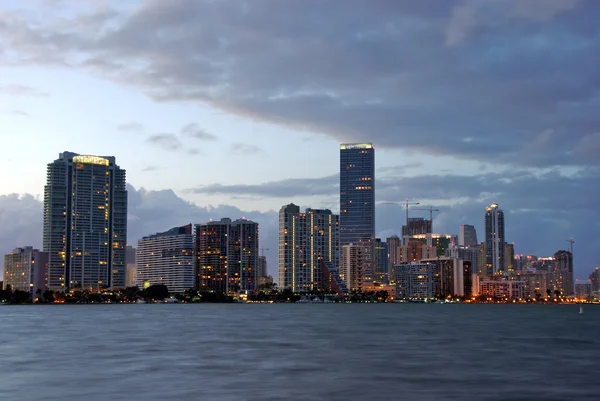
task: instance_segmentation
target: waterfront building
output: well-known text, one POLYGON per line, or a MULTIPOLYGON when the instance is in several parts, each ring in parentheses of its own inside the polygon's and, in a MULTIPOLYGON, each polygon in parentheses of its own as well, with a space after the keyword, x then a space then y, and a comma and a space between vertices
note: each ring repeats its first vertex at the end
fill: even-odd
POLYGON ((439 273, 435 276, 439 282, 436 286, 439 290, 437 294, 438 298, 457 297, 465 296, 469 297, 473 296, 473 287, 472 282, 473 270, 471 261, 466 261, 456 257, 437 257, 430 259, 423 259, 419 263, 427 263, 436 265, 436 272, 439 273))
POLYGON ((560 291, 561 295, 566 296, 574 295, 573 257, 571 252, 563 250, 557 251, 554 256, 553 283, 554 291, 560 291))
POLYGON ((48 253, 39 251, 30 246, 20 248, 16 248, 11 252, 4 256, 4 286, 10 286, 11 290, 25 291, 29 293, 32 299, 38 297, 46 290, 47 286, 48 253))
POLYGON ((591 301, 592 293, 592 283, 590 282, 586 282, 582 283, 576 283, 575 286, 575 296, 578 300, 587 301, 591 301))
POLYGON ((212 221, 207 223, 196 225, 195 245, 196 255, 197 288, 202 291, 212 291, 222 293, 234 294, 242 292, 254 291, 257 287, 258 277, 259 228, 258 223, 244 219, 232 220, 228 218, 224 218, 219 221, 212 221))
POLYGON ((185 291, 194 287, 194 246, 192 224, 176 227, 164 232, 144 237, 138 241, 136 256, 137 267, 136 284, 139 288, 150 285, 165 285, 171 293, 181 294, 185 291))
POLYGON ((137 281, 136 278, 137 274, 136 257, 136 248, 129 245, 126 248, 126 287, 132 287, 137 285, 137 281))
POLYGON ((279 214, 279 288, 284 289, 288 288, 295 292, 309 292, 319 288, 317 270, 321 261, 331 262, 335 268, 339 268, 340 251, 339 244, 339 216, 334 214, 329 209, 306 209, 305 213, 300 213, 300 207, 292 204, 281 207, 279 214))
POLYGON ((548 281, 548 273, 544 271, 536 271, 534 268, 529 270, 522 270, 509 273, 508 279, 514 281, 521 281, 524 283, 523 294, 524 298, 529 299, 538 299, 547 297, 548 281))
POLYGON ((351 244, 355 246, 363 246, 362 256, 364 260, 361 264, 364 268, 364 280, 373 280, 373 261, 373 248, 375 236, 375 150, 371 143, 340 144, 340 246, 351 244))
POLYGON ((470 247, 477 247, 478 245, 476 230, 474 226, 466 224, 459 226, 459 230, 458 243, 459 246, 470 247))
POLYGON ((341 265, 340 274, 343 274, 343 279, 349 291, 356 292, 362 292, 365 282, 365 259, 364 255, 365 249, 364 245, 347 244, 342 246, 341 265))
POLYGON ((590 274, 589 279, 592 284, 592 291, 597 292, 595 291, 600 291, 600 266, 596 267, 594 271, 590 274))
POLYGON ((505 225, 504 212, 499 207, 497 203, 493 203, 486 208, 485 219, 485 258, 486 268, 484 273, 489 276, 506 273, 505 256, 505 225))
POLYGON ((521 281, 504 279, 500 278, 496 279, 491 279, 486 276, 480 277, 476 276, 478 284, 479 295, 487 298, 491 298, 491 300, 498 300, 502 299, 513 300, 524 299, 525 295, 525 282, 521 281))
POLYGON ((440 283, 438 266, 434 263, 418 262, 413 262, 409 263, 402 263, 395 266, 396 278, 396 299, 405 300, 422 300, 436 298, 439 292, 439 287, 440 283))
POLYGON ((325 261, 321 261, 319 264, 319 269, 318 276, 320 281, 319 284, 319 290, 328 293, 332 293, 340 295, 348 294, 349 290, 339 273, 339 269, 331 262, 325 261))
POLYGON ((382 242, 381 238, 376 238, 374 244, 374 281, 378 283, 388 283, 389 279, 388 258, 388 253, 387 242, 382 242))
POLYGON ((126 255, 125 250, 127 238, 127 196, 125 171, 117 165, 114 157, 102 157, 63 152, 58 159, 47 165, 47 181, 44 192, 43 250, 49 254, 48 283, 51 290, 65 291, 76 289, 98 290, 104 288, 125 288, 126 255))

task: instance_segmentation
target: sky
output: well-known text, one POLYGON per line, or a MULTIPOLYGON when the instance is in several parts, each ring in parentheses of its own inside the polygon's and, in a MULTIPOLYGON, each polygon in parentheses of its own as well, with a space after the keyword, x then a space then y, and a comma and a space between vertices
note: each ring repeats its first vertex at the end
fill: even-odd
MULTIPOLYGON (((441 210, 434 217, 434 232, 458 233, 459 224, 474 224, 482 241, 485 207, 496 201, 506 214, 506 236, 519 254, 548 256, 569 246, 567 240, 574 237, 576 278, 585 279, 600 262, 600 213, 596 203, 600 194, 600 57, 600 2, 593 0, 328 0, 210 0, 83 1, 69 0, 5 0, 0 3, 0 229, 0 253, 23 245, 41 246, 43 190, 47 165, 63 151, 114 156, 127 173, 129 192, 128 242, 135 245, 140 237, 181 225, 225 217, 257 220, 270 274, 276 275, 277 211, 287 203, 339 211, 339 143, 344 142, 372 142, 376 150, 376 234, 382 238, 399 232, 405 213, 400 203, 406 198, 441 210)), ((412 217, 428 217, 428 212, 413 210, 412 217)))

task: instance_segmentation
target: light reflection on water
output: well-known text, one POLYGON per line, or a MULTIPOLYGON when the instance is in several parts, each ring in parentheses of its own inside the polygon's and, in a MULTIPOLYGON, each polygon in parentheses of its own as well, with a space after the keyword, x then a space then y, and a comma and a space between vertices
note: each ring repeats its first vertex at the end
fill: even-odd
POLYGON ((587 306, 582 316, 576 306, 495 305, 331 304, 282 304, 276 305, 201 304, 197 305, 64 305, 4 306, 0 308, 0 400, 162 400, 345 400, 600 400, 600 306, 587 306))

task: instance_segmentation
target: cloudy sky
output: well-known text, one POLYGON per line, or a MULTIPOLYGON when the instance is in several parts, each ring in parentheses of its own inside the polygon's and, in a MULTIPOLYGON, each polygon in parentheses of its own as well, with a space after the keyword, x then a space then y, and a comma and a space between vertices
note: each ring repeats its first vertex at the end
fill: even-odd
POLYGON ((600 261, 600 213, 595 203, 600 193, 600 2, 593 0, 343 0, 211 0, 85 1, 75 0, 3 0, 0 5, 0 150, 0 252, 28 244, 41 246, 41 204, 46 166, 62 151, 114 156, 127 171, 129 186, 129 242, 135 244, 139 237, 178 225, 224 217, 244 217, 258 220, 271 274, 276 270, 277 209, 288 203, 338 210, 339 142, 371 141, 376 149, 377 234, 383 238, 398 231, 404 214, 398 203, 407 197, 440 210, 434 221, 434 231, 457 233, 459 224, 474 224, 482 240, 484 207, 495 200, 506 212, 507 237, 519 253, 547 256, 568 246, 567 238, 575 237, 576 276, 584 279, 600 261))

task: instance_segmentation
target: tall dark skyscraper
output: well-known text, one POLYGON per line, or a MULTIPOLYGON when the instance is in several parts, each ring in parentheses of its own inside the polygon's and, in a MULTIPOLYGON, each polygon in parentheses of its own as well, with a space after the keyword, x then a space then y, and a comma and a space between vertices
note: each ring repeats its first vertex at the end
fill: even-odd
POLYGON ((44 213, 43 250, 49 253, 48 272, 48 286, 54 290, 65 291, 76 288, 98 290, 102 288, 125 288, 126 247, 127 237, 127 196, 125 171, 117 166, 114 157, 101 157, 65 152, 60 154, 58 159, 47 165, 47 182, 44 193, 44 213))
POLYGON ((362 143, 358 144, 341 144, 340 149, 340 247, 350 244, 365 246, 364 252, 365 280, 373 280, 373 245, 375 237, 375 151, 371 143, 362 143))
POLYGON ((474 247, 478 246, 477 236, 475 227, 471 225, 466 224, 459 226, 459 239, 458 244, 459 246, 474 247))
POLYGON ((505 226, 504 213, 499 207, 497 203, 493 203, 486 208, 485 221, 485 258, 486 268, 485 270, 487 275, 500 274, 506 274, 505 261, 505 226))

